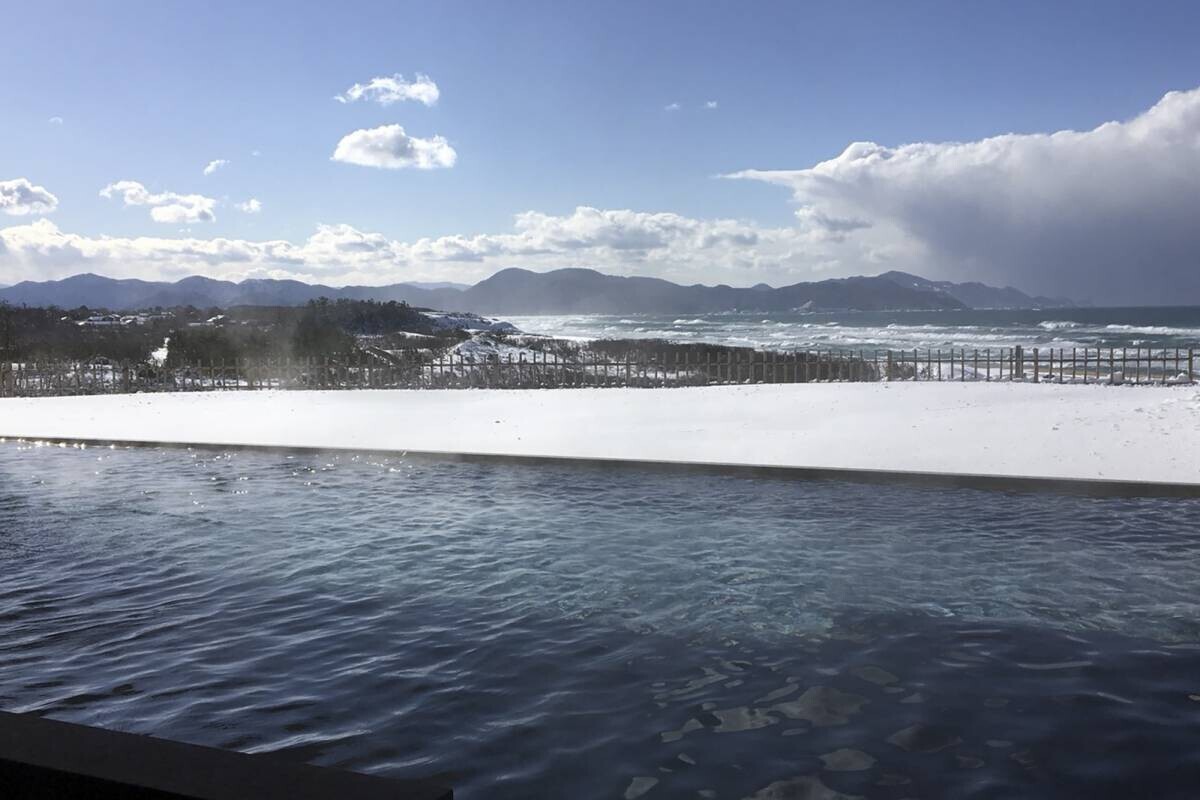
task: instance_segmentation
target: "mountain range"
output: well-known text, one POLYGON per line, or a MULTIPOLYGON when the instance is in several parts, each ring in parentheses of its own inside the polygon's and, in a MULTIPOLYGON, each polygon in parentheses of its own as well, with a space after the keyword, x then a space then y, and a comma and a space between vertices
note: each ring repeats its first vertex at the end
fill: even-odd
POLYGON ((291 280, 251 279, 236 283, 194 276, 173 283, 109 278, 87 273, 56 281, 26 281, 0 290, 0 301, 15 305, 101 308, 118 311, 163 307, 295 306, 317 298, 398 301, 421 307, 494 314, 564 314, 708 313, 724 311, 783 311, 797 309, 909 310, 930 309, 1063 307, 1074 305, 1069 300, 1033 297, 1010 287, 997 288, 978 283, 937 282, 901 272, 800 283, 777 288, 762 284, 751 287, 681 285, 657 278, 610 276, 591 269, 569 268, 540 273, 509 267, 474 285, 401 283, 382 286, 347 286, 339 288, 291 280))
POLYGON ((908 273, 897 271, 889 271, 879 276, 909 287, 948 294, 971 308, 980 309, 1000 309, 1073 307, 1077 304, 1067 298, 1061 297, 1031 296, 1012 287, 997 288, 978 282, 957 283, 946 281, 933 281, 908 273))

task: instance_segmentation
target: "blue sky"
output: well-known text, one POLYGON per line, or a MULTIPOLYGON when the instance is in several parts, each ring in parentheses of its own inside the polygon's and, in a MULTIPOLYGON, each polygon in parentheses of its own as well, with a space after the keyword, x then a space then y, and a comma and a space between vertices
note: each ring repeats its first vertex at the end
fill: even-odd
MULTIPOLYGON (((119 258, 79 243, 50 259, 21 254, 14 238, 0 257, 0 283, 79 270, 170 277, 178 270, 228 276, 285 273, 328 281, 473 280, 503 265, 593 265, 611 271, 730 283, 781 282, 925 265, 937 277, 1004 277, 973 254, 942 253, 917 233, 923 224, 843 195, 822 199, 784 179, 744 171, 805 171, 863 140, 894 148, 909 143, 975 142, 999 134, 1085 130, 1143 114, 1169 92, 1200 86, 1200 4, 1069 3, 643 3, 486 2, 297 4, 43 3, 9 5, 0 60, 0 181, 24 179, 57 198, 53 212, 0 216, 0 226, 49 222, 61 236, 306 242, 322 224, 409 245, 422 239, 514 235, 514 215, 535 211, 538 231, 572 218, 581 206, 602 214, 582 227, 618 226, 584 248, 561 247, 569 232, 518 245, 483 242, 462 260, 390 250, 374 263, 337 264, 340 243, 297 259, 206 260, 169 265, 164 254, 119 258), (757 236, 735 233, 721 253, 647 252, 684 226, 693 240, 734 230, 791 230, 805 204, 821 211, 800 221, 859 220, 872 248, 811 236, 746 256, 732 248, 757 236), (396 123, 411 137, 443 137, 456 156, 452 167, 386 169, 330 159, 345 135, 396 123), (214 201, 213 221, 155 222, 146 207, 99 196, 104 186, 135 180, 148 192, 203 196, 214 201), (440 90, 436 104, 334 101, 353 84, 400 73, 408 80, 426 74, 440 90), (641 249, 618 237, 644 223, 651 226, 641 249), (604 216, 609 211, 675 215, 666 221, 604 216), (236 209, 250 197, 261 201, 259 214, 236 209), (206 177, 201 170, 216 158, 229 163, 206 177)), ((835 224, 824 229, 854 238, 856 227, 835 224)), ((353 254, 374 245, 358 238, 353 254)))

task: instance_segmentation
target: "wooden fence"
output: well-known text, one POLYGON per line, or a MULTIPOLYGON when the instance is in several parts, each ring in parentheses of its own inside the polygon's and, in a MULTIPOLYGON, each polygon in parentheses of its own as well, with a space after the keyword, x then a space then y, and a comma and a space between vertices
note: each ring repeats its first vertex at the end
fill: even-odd
POLYGON ((0 396, 43 396, 113 393, 280 389, 390 389, 622 387, 662 387, 772 383, 891 381, 1016 381, 1070 383, 1153 384, 1194 383, 1196 349, 1098 348, 1017 348, 994 349, 886 350, 775 352, 721 351, 699 357, 686 352, 652 354, 634 359, 617 359, 594 355, 572 358, 546 353, 522 353, 517 357, 473 358, 457 354, 428 358, 360 353, 344 358, 267 360, 188 364, 166 367, 143 363, 0 363, 0 396))

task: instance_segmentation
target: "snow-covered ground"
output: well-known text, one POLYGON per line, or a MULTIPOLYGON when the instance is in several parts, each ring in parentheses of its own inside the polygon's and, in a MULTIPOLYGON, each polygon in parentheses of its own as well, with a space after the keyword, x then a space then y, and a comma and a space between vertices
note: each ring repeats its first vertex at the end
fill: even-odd
POLYGON ((494 358, 517 361, 523 360, 531 362, 540 357, 541 353, 526 346, 526 340, 531 337, 514 337, 511 342, 481 332, 449 349, 448 355, 461 356, 470 361, 479 362, 494 358))
POLYGON ((436 311, 421 312, 436 328, 444 330, 457 329, 472 332, 478 332, 519 333, 520 331, 510 322, 485 317, 475 314, 466 312, 452 313, 436 311))
POLYGON ((1196 387, 1130 387, 1012 384, 845 383, 706 387, 677 389, 589 389, 513 391, 448 391, 250 392, 123 395, 0 400, 0 436, 211 444, 346 448, 910 471, 1200 484, 1200 390, 1196 387))

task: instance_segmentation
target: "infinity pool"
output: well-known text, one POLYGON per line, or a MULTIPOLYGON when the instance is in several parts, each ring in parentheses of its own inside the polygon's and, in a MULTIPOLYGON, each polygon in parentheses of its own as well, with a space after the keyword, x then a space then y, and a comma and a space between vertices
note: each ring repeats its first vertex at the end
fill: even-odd
POLYGON ((440 777, 463 798, 1190 797, 1200 778, 1200 501, 1095 499, 655 473, 631 468, 504 466, 361 457, 154 449, 98 450, 0 443, 0 708, 251 752, 282 751, 294 759, 401 777, 440 777))

